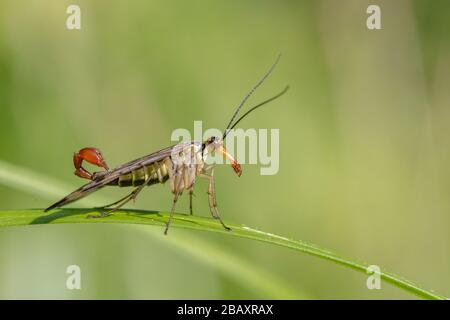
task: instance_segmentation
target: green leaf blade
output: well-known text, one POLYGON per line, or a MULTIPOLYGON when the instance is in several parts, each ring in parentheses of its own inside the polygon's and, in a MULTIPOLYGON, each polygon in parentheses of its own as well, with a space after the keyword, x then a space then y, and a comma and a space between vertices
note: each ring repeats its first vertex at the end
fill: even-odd
MULTIPOLYGON (((34 210, 20 210, 0 211, 0 227, 43 224, 78 223, 111 223, 164 226, 169 218, 170 214, 165 212, 134 210, 120 210, 109 216, 102 218, 87 218, 87 214, 95 214, 100 212, 96 210, 86 209, 60 209, 46 213, 41 210, 36 209, 34 210)), ((361 272, 366 273, 368 265, 351 259, 346 258, 329 251, 299 240, 295 240, 261 231, 244 226, 226 222, 226 224, 233 230, 227 231, 214 219, 196 216, 180 214, 175 214, 173 218, 172 228, 178 228, 191 229, 219 233, 231 236, 250 239, 292 249, 301 252, 339 264, 361 272)), ((392 274, 391 273, 381 272, 381 279, 388 283, 425 299, 445 299, 445 297, 439 295, 429 290, 423 289, 409 281, 392 274)), ((170 230, 168 237, 170 237, 170 233, 176 230, 170 230)))

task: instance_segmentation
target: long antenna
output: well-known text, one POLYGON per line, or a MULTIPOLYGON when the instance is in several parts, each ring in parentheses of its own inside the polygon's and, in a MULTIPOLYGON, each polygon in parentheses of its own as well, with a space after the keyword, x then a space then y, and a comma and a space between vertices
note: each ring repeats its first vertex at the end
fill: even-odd
POLYGON ((280 60, 281 54, 279 54, 276 60, 270 68, 266 73, 258 82, 247 94, 236 109, 233 115, 224 132, 223 138, 225 138, 229 131, 232 124, 238 113, 242 107, 248 99, 254 92, 266 79, 272 72, 280 60))
MULTIPOLYGON (((231 128, 229 128, 228 132, 232 130, 235 126, 249 114, 256 109, 276 99, 280 97, 288 91, 290 87, 287 85, 281 92, 274 96, 262 102, 251 108, 245 113, 233 124, 231 128)), ((223 139, 227 136, 225 135, 224 135, 223 139)))

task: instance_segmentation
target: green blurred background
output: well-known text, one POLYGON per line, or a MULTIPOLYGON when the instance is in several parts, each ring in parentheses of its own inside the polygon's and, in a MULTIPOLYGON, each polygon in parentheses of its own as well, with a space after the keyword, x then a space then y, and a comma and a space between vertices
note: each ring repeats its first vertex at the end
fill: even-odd
MULTIPOLYGON (((112 167, 172 144, 169 137, 174 128, 192 129, 194 120, 204 120, 204 126, 222 128, 243 96, 281 52, 283 57, 275 73, 252 98, 253 104, 268 97, 290 83, 291 89, 286 96, 242 122, 242 128, 280 128, 280 172, 273 176, 260 176, 258 165, 243 165, 244 175, 238 179, 229 167, 216 169, 218 199, 223 219, 289 237, 305 240, 392 271, 449 297, 450 289, 449 211, 450 207, 450 89, 450 1, 332 1, 205 1, 105 1, 1 0, 0 5, 0 160, 33 170, 74 188, 85 183, 73 175, 72 153, 84 146, 99 147, 112 167), (66 7, 72 3, 81 6, 81 30, 66 30, 66 7), (366 26, 368 4, 379 4, 382 16, 382 30, 369 31, 366 26)), ((88 224, 0 228, 0 298, 128 298, 317 298, 405 299, 414 297, 384 283, 381 290, 367 290, 366 276, 322 260, 265 244, 202 232, 171 229, 168 239, 163 236, 163 228, 88 224), (82 270, 82 290, 66 290, 66 266, 77 263, 82 270), (263 283, 280 290, 264 290, 249 283, 238 265, 242 265, 263 283), (225 256, 235 276, 210 262, 225 256)), ((0 185, 0 209, 43 208, 56 200, 6 184, 0 185)), ((147 188, 135 205, 138 209, 170 210, 171 195, 167 185, 147 188)), ((205 181, 196 186, 195 213, 209 216, 205 181)), ((101 196, 111 200, 128 190, 101 190, 101 196)), ((179 211, 189 211, 186 195, 178 206, 179 211)))

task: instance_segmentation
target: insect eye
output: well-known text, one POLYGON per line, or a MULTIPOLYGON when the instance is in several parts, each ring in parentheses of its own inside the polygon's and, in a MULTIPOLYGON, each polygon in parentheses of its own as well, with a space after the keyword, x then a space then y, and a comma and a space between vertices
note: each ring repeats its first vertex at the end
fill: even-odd
POLYGON ((214 137, 210 137, 208 140, 208 143, 213 143, 214 142, 216 138, 213 136, 214 137))

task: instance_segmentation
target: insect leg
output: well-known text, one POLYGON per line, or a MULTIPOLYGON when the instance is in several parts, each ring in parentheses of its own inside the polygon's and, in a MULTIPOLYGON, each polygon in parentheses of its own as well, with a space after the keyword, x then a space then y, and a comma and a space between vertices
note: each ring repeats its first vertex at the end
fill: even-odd
POLYGON ((207 179, 209 181, 208 190, 207 192, 208 196, 209 208, 212 216, 215 218, 215 211, 214 213, 212 202, 213 204, 212 198, 211 185, 211 181, 212 177, 206 174, 200 174, 200 177, 207 179))
POLYGON ((173 200, 173 204, 172 209, 170 214, 169 219, 166 224, 166 228, 165 229, 164 234, 167 235, 170 224, 171 225, 177 201, 180 194, 181 193, 175 193, 173 200))
POLYGON ((190 189, 189 192, 190 204, 189 209, 190 207, 190 215, 193 215, 193 189, 190 189))
POLYGON ((219 214, 218 209, 215 190, 214 181, 214 168, 211 169, 211 175, 201 174, 201 177, 205 178, 209 180, 208 192, 208 200, 211 213, 213 217, 214 218, 219 220, 222 225, 226 230, 231 231, 231 228, 225 225, 219 214))
POLYGON ((231 231, 231 230, 232 229, 225 225, 221 218, 219 214, 216 197, 215 186, 214 173, 214 169, 212 169, 211 174, 211 178, 210 182, 212 197, 213 207, 215 214, 215 218, 219 220, 222 225, 226 230, 231 231))
POLYGON ((174 182, 174 189, 173 191, 174 195, 172 209, 170 214, 169 219, 166 224, 166 228, 165 229, 164 234, 167 235, 169 227, 170 226, 172 222, 173 216, 176 206, 177 201, 182 192, 183 180, 183 172, 176 172, 174 178, 173 176, 174 182))
POLYGON ((123 198, 103 208, 106 208, 115 204, 117 204, 118 205, 114 207, 99 214, 91 214, 86 217, 91 218, 100 218, 105 217, 118 210, 131 200, 136 198, 137 194, 142 190, 142 185, 135 189, 129 194, 123 198))
MULTIPOLYGON (((195 181, 195 173, 197 170, 197 168, 195 164, 196 163, 194 157, 195 159, 195 152, 196 152, 194 147, 192 144, 191 149, 191 163, 190 161, 191 166, 191 170, 188 172, 194 176, 194 181, 195 181)), ((194 182, 193 182, 189 189, 189 203, 190 215, 193 215, 193 192, 194 182)), ((185 184, 189 184, 190 181, 187 181, 189 182, 185 184)))
POLYGON ((135 189, 135 190, 123 198, 116 202, 108 205, 108 206, 101 207, 98 209, 106 208, 116 204, 119 203, 117 206, 109 210, 103 211, 102 213, 98 214, 90 214, 86 217, 89 218, 100 218, 105 217, 109 215, 113 212, 119 209, 125 204, 129 201, 130 201, 134 193, 138 188, 135 189))
POLYGON ((104 209, 109 208, 117 204, 130 197, 131 194, 127 194, 126 196, 114 202, 103 206, 97 207, 94 208, 96 209, 104 209))
POLYGON ((137 196, 147 184, 150 180, 150 176, 143 184, 133 190, 131 193, 117 201, 108 205, 103 207, 103 208, 107 208, 117 204, 118 205, 114 207, 109 210, 108 210, 96 215, 88 215, 88 218, 99 218, 107 216, 114 212, 118 210, 130 201, 136 199, 137 196))

